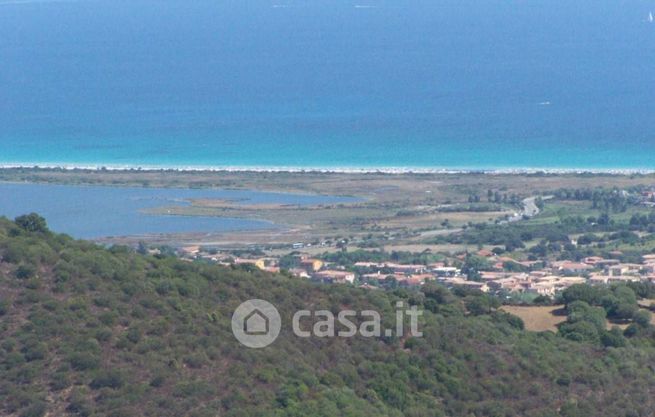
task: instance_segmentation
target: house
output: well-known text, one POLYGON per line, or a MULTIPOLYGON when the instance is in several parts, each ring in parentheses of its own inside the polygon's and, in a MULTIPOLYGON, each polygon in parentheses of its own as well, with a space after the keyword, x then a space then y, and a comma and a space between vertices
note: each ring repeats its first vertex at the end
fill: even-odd
POLYGON ((609 276, 602 274, 592 274, 588 280, 589 284, 607 284, 608 282, 609 276))
POLYGON ((583 262, 591 266, 596 267, 603 267, 620 263, 620 261, 616 259, 606 259, 601 257, 595 256, 590 256, 592 257, 588 257, 584 258, 583 262))
POLYGON ((459 269, 454 267, 449 267, 442 266, 438 267, 434 267, 432 270, 435 275, 439 277, 450 277, 454 276, 459 275, 460 271, 459 269))
POLYGON ((309 272, 314 272, 318 271, 323 268, 324 264, 325 263, 321 260, 312 258, 304 258, 300 260, 300 266, 304 269, 309 272))
POLYGON ((565 274, 581 274, 589 271, 595 268, 587 264, 579 262, 567 261, 561 261, 557 262, 554 262, 553 265, 560 273, 565 274))
POLYGON ((517 263, 529 269, 537 267, 541 265, 543 265, 543 261, 540 260, 530 261, 525 260, 527 261, 514 261, 517 263))
POLYGON ((237 265, 253 265, 262 270, 266 267, 265 261, 262 259, 253 259, 241 258, 237 258, 235 259, 234 260, 234 264, 237 265))
POLYGON ((277 268, 277 260, 273 258, 261 258, 255 259, 241 258, 237 258, 233 261, 235 265, 243 265, 248 264, 256 266, 258 269, 279 272, 279 268, 277 268))
POLYGON ((642 192, 642 196, 646 199, 651 201, 655 199, 655 191, 649 190, 647 190, 642 192))
POLYGON ((534 279, 542 278, 551 274, 548 271, 540 270, 537 271, 531 271, 529 275, 530 279, 534 279))
POLYGON ((413 274, 417 274, 424 273, 426 269, 426 265, 422 265, 402 264, 389 263, 385 265, 385 266, 391 269, 396 273, 413 274))
POLYGON ((379 269, 383 269, 385 266, 385 264, 372 262, 357 262, 353 265, 358 268, 379 269))
POLYGON ((383 274, 379 271, 375 273, 365 274, 361 275, 362 279, 367 280, 365 281, 373 280, 377 281, 384 280, 387 276, 387 274, 383 274))
POLYGON ((461 278, 454 278, 447 281, 448 284, 454 286, 458 286, 470 289, 475 289, 479 290, 483 292, 488 292, 489 288, 487 284, 482 282, 473 281, 469 281, 461 278))
POLYGON ((434 280, 434 276, 430 274, 415 274, 404 278, 401 282, 406 285, 409 286, 416 286, 423 285, 426 281, 430 280, 434 280))
POLYGON ((641 281, 641 277, 639 276, 627 275, 619 275, 615 276, 609 276, 608 279, 608 283, 619 283, 636 282, 641 281))
POLYGON ((587 282, 587 278, 583 277, 560 277, 560 279, 556 281, 555 285, 557 290, 563 290, 573 285, 579 284, 583 284, 587 282))
POLYGON ((606 273, 610 276, 617 276, 635 274, 639 274, 641 269, 642 269, 642 265, 638 264, 621 263, 616 265, 611 265, 605 268, 606 273))
POLYGON ((299 278, 304 278, 309 279, 310 277, 309 273, 305 270, 301 268, 293 268, 288 271, 293 275, 299 278))
POLYGON ((193 256, 197 255, 200 251, 200 246, 194 245, 190 246, 186 246, 179 249, 184 255, 193 256))
POLYGON ((323 271, 320 271, 313 274, 313 278, 322 282, 331 283, 353 283, 355 279, 355 274, 351 272, 347 271, 331 270, 327 270, 323 271))
POLYGON ((546 295, 551 296, 558 292, 560 292, 573 285, 587 282, 587 279, 583 277, 571 277, 551 276, 546 276, 529 283, 525 291, 541 295, 546 295))
POLYGON ((513 278, 502 278, 487 282, 488 288, 495 291, 506 290, 512 291, 519 288, 517 287, 518 281, 513 278))
POLYGON ((484 271, 480 271, 480 277, 482 281, 491 281, 506 278, 510 275, 508 272, 504 272, 484 271))
POLYGON ((487 249, 482 249, 477 252, 478 257, 479 256, 484 257, 493 257, 494 255, 495 254, 491 251, 487 249))
POLYGON ((544 282, 542 283, 534 283, 530 284, 526 290, 526 292, 546 296, 553 296, 555 293, 555 287, 552 283, 548 282, 544 282))

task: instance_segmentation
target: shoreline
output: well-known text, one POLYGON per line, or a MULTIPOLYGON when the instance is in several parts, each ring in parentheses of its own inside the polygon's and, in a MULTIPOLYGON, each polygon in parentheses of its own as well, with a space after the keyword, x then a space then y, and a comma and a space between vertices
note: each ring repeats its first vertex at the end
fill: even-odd
POLYGON ((655 174, 655 168, 546 168, 542 167, 490 168, 402 167, 360 167, 264 166, 232 166, 174 165, 100 164, 46 163, 0 163, 0 170, 15 170, 19 169, 28 170, 74 171, 101 172, 105 171, 118 172, 157 172, 200 173, 204 172, 217 173, 280 173, 299 174, 303 173, 320 174, 445 174, 527 175, 544 174, 551 175, 580 174, 603 175, 650 175, 655 174))
MULTIPOLYGON (((424 232, 438 230, 437 235, 458 231, 466 225, 499 221, 519 211, 509 197, 551 196, 556 190, 607 187, 619 189, 655 189, 655 175, 626 175, 636 171, 616 170, 591 173, 587 170, 549 170, 550 175, 541 170, 450 170, 402 168, 374 170, 369 168, 302 169, 291 167, 186 167, 146 167, 77 165, 30 166, 19 164, 0 170, 0 183, 28 183, 53 185, 188 189, 247 190, 291 194, 340 196, 356 197, 362 201, 352 204, 319 204, 312 207, 255 205, 244 207, 237 204, 230 206, 205 202, 211 195, 203 195, 183 207, 164 202, 154 204, 152 214, 173 214, 177 215, 265 220, 289 229, 284 234, 279 231, 253 234, 235 233, 211 238, 212 243, 241 241, 246 245, 292 244, 298 242, 308 243, 352 235, 363 242, 371 240, 385 246, 421 251, 429 244, 433 250, 438 243, 429 241, 436 236, 424 232), (505 205, 486 204, 489 190, 509 199, 505 205), (479 196, 482 203, 477 209, 468 209, 472 196, 479 196), (441 207, 455 207, 451 211, 441 207)), ((187 238, 166 237, 171 241, 182 242, 187 238)), ((83 206, 82 199, 75 199, 76 206, 83 206)), ((205 239, 193 237, 194 242, 205 239)), ((40 195, 31 194, 38 201, 40 195)))

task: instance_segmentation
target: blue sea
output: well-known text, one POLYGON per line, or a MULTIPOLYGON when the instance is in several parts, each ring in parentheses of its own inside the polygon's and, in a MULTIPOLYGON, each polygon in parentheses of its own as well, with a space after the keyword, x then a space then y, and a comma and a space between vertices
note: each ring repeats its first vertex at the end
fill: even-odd
POLYGON ((201 167, 423 168, 501 169, 526 168, 655 169, 655 23, 648 21, 649 12, 655 12, 654 0, 117 0, 0 0, 0 164, 201 167))

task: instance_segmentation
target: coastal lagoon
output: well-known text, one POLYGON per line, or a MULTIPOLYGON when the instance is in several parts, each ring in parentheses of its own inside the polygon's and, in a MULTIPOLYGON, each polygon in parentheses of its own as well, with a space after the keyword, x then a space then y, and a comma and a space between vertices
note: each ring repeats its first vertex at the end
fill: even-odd
POLYGON ((325 1, 291 0, 195 1, 115 0, 0 0, 0 164, 96 166, 390 168, 524 168, 655 169, 655 23, 648 21, 655 4, 644 1, 590 0, 337 0, 325 1))
POLYGON ((0 216, 14 217, 34 211, 45 217, 52 230, 69 234, 77 238, 96 238, 112 236, 126 236, 177 233, 209 233, 268 229, 281 227, 270 222, 244 219, 192 216, 156 215, 144 213, 149 209, 189 204, 189 199, 212 199, 229 200, 239 204, 269 204, 302 205, 336 204, 358 201, 355 197, 323 196, 236 190, 114 187, 96 186, 0 183, 0 216))

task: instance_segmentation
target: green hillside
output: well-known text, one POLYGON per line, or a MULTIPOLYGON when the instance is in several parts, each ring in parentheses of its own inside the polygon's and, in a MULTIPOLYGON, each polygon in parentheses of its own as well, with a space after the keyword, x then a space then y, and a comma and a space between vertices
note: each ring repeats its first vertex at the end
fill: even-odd
MULTIPOLYGON (((523 330, 520 320, 492 308, 468 313, 463 298, 437 286, 426 286, 422 293, 400 290, 395 292, 369 291, 346 286, 322 286, 285 276, 237 268, 226 268, 141 255, 120 246, 109 249, 48 232, 39 218, 32 217, 15 222, 0 218, 0 415, 7 416, 394 416, 541 416, 637 417, 655 415, 655 341, 651 328, 618 349, 569 340, 552 333, 531 333, 523 330), (263 297, 277 306, 287 324, 297 308, 379 310, 386 319, 393 319, 395 302, 401 299, 426 308, 421 324, 424 338, 297 338, 286 325, 277 341, 265 349, 249 349, 240 345, 231 334, 230 321, 233 310, 244 300, 263 297)), ((479 305, 484 299, 468 294, 469 305, 479 305)))

